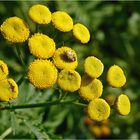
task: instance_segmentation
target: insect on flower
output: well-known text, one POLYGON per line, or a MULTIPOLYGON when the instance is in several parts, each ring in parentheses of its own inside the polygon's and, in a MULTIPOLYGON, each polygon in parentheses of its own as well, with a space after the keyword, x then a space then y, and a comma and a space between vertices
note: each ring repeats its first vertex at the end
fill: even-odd
POLYGON ((68 60, 72 62, 76 61, 76 58, 73 53, 67 50, 67 51, 64 52, 64 54, 67 59, 68 60))

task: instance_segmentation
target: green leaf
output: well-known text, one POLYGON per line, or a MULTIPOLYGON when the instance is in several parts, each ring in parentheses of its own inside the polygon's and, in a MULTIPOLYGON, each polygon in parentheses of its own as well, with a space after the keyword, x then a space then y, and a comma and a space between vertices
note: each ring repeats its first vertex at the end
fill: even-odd
POLYGON ((34 125, 29 121, 24 120, 24 123, 28 128, 32 134, 34 134, 35 137, 39 140, 45 139, 50 140, 50 138, 46 132, 42 132, 42 130, 36 126, 34 125))
POLYGON ((12 112, 14 111, 10 112, 11 120, 11 128, 12 126, 13 135, 15 135, 17 130, 18 130, 19 126, 18 121, 17 123, 17 118, 14 112, 12 112))

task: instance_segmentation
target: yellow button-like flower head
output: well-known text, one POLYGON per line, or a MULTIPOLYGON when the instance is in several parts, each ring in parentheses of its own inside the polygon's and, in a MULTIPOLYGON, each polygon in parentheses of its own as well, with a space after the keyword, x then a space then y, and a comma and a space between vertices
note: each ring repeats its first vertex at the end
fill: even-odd
POLYGON ((110 115, 110 107, 107 102, 103 99, 102 99, 98 98, 100 99, 95 99, 90 102, 88 106, 88 113, 90 118, 96 121, 102 121, 107 119, 110 115))
POLYGON ((56 83, 57 77, 57 70, 52 62, 51 62, 47 60, 36 60, 30 64, 28 71, 28 77, 30 82, 36 87, 41 89, 45 88, 49 88, 50 87, 54 84, 56 83))
POLYGON ((52 22, 56 29, 57 29, 63 32, 68 32, 68 31, 72 30, 73 26, 73 21, 71 17, 65 12, 61 11, 57 11, 58 12, 54 12, 52 15, 52 22))
POLYGON ((91 57, 87 57, 85 60, 84 65, 85 72, 91 77, 94 78, 98 78, 103 72, 104 66, 102 62, 97 58, 93 56, 89 56, 91 57))
POLYGON ((9 101, 9 100, 17 98, 18 94, 18 87, 16 83, 13 79, 3 79, 5 80, 1 80, 0 83, 0 101, 9 101))
POLYGON ((28 44, 30 52, 35 56, 42 59, 46 59, 52 57, 55 51, 55 42, 52 40, 54 39, 52 39, 46 35, 38 33, 35 34, 29 39, 28 44))
POLYGON ((1 59, 0 62, 0 80, 2 80, 6 78, 6 77, 9 73, 8 68, 6 64, 7 63, 4 63, 1 59))
POLYGON ((88 43, 90 39, 90 34, 88 29, 86 29, 88 28, 83 25, 79 23, 78 23, 74 25, 73 28, 73 33, 74 37, 80 41, 80 42, 84 44, 84 43, 88 43))
POLYGON ((101 130, 99 126, 94 125, 94 127, 93 125, 90 129, 91 134, 97 138, 100 138, 102 135, 101 130))
POLYGON ((63 90, 73 92, 79 89, 80 87, 81 82, 81 78, 78 72, 77 72, 73 70, 67 70, 66 69, 62 70, 59 74, 58 79, 58 84, 63 90))
POLYGON ((28 39, 29 35, 29 28, 28 28, 26 23, 21 19, 17 17, 11 17, 7 19, 6 19, 1 26, 0 31, 1 29, 1 32, 5 39, 6 39, 11 42, 16 43, 20 43, 24 42, 28 39))
POLYGON ((123 71, 119 66, 115 65, 114 65, 110 67, 107 74, 107 80, 109 84, 110 85, 114 87, 120 87, 124 86, 126 82, 126 78, 123 71))
POLYGON ((108 137, 111 133, 111 128, 110 130, 109 126, 106 126, 104 125, 100 127, 102 134, 103 137, 108 137))
POLYGON ((85 74, 82 78, 82 81, 81 86, 79 92, 80 92, 80 96, 85 99, 89 101, 95 99, 95 98, 99 98, 102 94, 103 88, 102 82, 101 81, 97 79, 93 79, 86 75, 85 74))
POLYGON ((29 10, 29 14, 28 12, 30 18, 32 18, 30 19, 36 23, 41 24, 47 24, 51 22, 51 13, 49 9, 47 9, 49 8, 44 5, 36 4, 37 5, 33 5, 29 10))
POLYGON ((119 95, 116 99, 115 104, 117 110, 120 115, 128 115, 130 112, 131 104, 130 106, 130 101, 127 95, 123 94, 119 95))
POLYGON ((68 47, 63 46, 63 47, 57 49, 54 54, 53 59, 53 61, 57 68, 62 69, 75 69, 77 67, 78 63, 77 56, 75 52, 75 51, 68 47))

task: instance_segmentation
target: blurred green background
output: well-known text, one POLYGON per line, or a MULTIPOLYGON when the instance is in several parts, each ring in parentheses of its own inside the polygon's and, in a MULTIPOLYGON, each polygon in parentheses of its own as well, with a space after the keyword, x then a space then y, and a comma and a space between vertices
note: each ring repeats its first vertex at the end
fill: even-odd
MULTIPOLYGON (((35 4, 44 4, 48 6, 52 12, 59 10, 65 11, 69 13, 73 19, 75 23, 79 22, 87 26, 91 34, 91 39, 89 43, 84 45, 81 44, 73 38, 71 33, 61 33, 58 31, 50 24, 46 26, 39 26, 39 31, 50 36, 55 40, 57 48, 62 46, 63 44, 73 48, 77 53, 79 60, 79 65, 77 70, 82 76, 83 72, 83 61, 88 56, 93 55, 99 58, 103 61, 105 68, 103 75, 100 78, 104 86, 103 99, 110 95, 114 97, 122 92, 127 94, 130 97, 132 105, 131 113, 127 117, 118 116, 114 110, 112 110, 109 120, 109 126, 111 133, 106 136, 100 136, 100 138, 117 138, 136 139, 140 139, 140 132, 139 128, 140 122, 140 102, 139 104, 140 96, 140 54, 140 2, 124 1, 115 1, 117 2, 109 1, 74 1, 63 0, 59 1, 0 1, 0 25, 7 17, 17 16, 25 20, 29 26, 32 34, 35 32, 35 24, 29 19, 28 14, 29 7, 35 4), (106 73, 108 68, 114 64, 116 64, 122 67, 127 77, 127 83, 124 88, 118 89, 109 87, 106 81, 106 73)), ((11 111, 0 111, 0 137, 21 139, 19 138, 38 139, 62 139, 66 138, 73 139, 81 139, 96 138, 96 135, 90 131, 92 125, 86 125, 85 122, 86 114, 84 108, 73 105, 60 105, 58 106, 52 106, 43 108, 27 109, 11 111)), ((25 79, 19 88, 19 97, 9 104, 22 104, 43 102, 48 100, 50 101, 58 98, 58 92, 57 88, 53 88, 40 91, 36 89, 25 79)), ((0 34, 0 59, 4 60, 8 65, 10 72, 9 78, 11 77, 17 81, 22 76, 25 71, 22 66, 17 56, 17 53, 14 45, 8 42, 0 34)), ((27 42, 21 45, 20 45, 25 63, 28 65, 34 58, 29 52, 27 42)), ((71 94, 66 98, 73 98, 73 96, 78 96, 78 92, 77 94, 71 94)), ((1 103, 0 105, 8 104, 6 103, 1 103)))

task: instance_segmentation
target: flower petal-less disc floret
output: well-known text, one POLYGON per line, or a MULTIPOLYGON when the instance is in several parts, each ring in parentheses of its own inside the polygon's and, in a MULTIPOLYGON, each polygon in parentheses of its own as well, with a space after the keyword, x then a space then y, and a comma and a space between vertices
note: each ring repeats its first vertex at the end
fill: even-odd
POLYGON ((51 22, 51 13, 47 6, 38 4, 35 4, 37 5, 33 5, 29 10, 29 14, 28 12, 30 18, 35 22, 39 24, 47 24, 51 22))
POLYGON ((58 84, 63 90, 73 92, 79 89, 80 87, 81 82, 81 78, 78 72, 77 72, 73 70, 67 70, 66 69, 62 70, 59 74, 58 79, 58 83, 57 81, 58 84))
POLYGON ((123 71, 119 66, 115 65, 114 65, 110 67, 107 74, 107 80, 109 84, 110 85, 114 87, 120 87, 124 86, 126 82, 126 78, 123 71))
POLYGON ((0 61, 0 80, 2 80, 6 78, 9 73, 8 68, 6 64, 7 63, 4 63, 1 59, 0 61))
POLYGON ((81 97, 87 100, 88 101, 92 100, 96 98, 98 98, 102 95, 103 87, 102 82, 100 80, 91 78, 85 74, 82 78, 82 81, 81 86, 79 92, 81 97))
POLYGON ((35 60, 35 61, 31 63, 28 69, 28 77, 30 82, 36 87, 41 89, 48 88, 52 86, 56 83, 57 77, 57 70, 54 65, 53 63, 48 60, 35 60))
POLYGON ((97 58, 93 56, 90 56, 86 58, 84 63, 84 67, 85 71, 89 76, 93 78, 97 78, 103 73, 104 67, 103 63, 97 58))
POLYGON ((18 94, 18 87, 16 83, 13 79, 3 79, 5 80, 1 80, 0 83, 0 101, 9 101, 9 100, 17 98, 18 94))
POLYGON ((57 49, 54 54, 53 59, 53 61, 56 67, 60 69, 75 69, 77 67, 78 63, 77 56, 75 52, 75 51, 68 47, 63 46, 63 47, 57 49))
POLYGON ((28 28, 26 23, 21 19, 17 17, 11 17, 7 19, 6 19, 1 26, 0 31, 1 29, 1 32, 5 39, 6 39, 11 42, 16 43, 20 43, 24 42, 28 39, 29 35, 29 28, 28 28))
POLYGON ((96 125, 92 125, 94 126, 90 127, 90 131, 93 136, 94 134, 94 137, 99 138, 102 136, 100 127, 96 125))
POLYGON ((116 99, 115 104, 115 106, 117 110, 120 115, 128 115, 130 111, 131 105, 130 106, 130 101, 127 95, 123 94, 119 95, 116 99))
POLYGON ((109 126, 104 125, 100 127, 102 134, 103 137, 108 137, 111 133, 111 128, 110 130, 109 126))
POLYGON ((63 32, 68 32, 72 30, 73 26, 73 22, 72 18, 68 15, 69 14, 63 11, 56 11, 58 12, 54 12, 52 15, 52 22, 56 29, 57 29, 63 32))
POLYGON ((46 35, 39 33, 34 34, 30 39, 29 38, 28 44, 30 52, 35 56, 39 58, 46 59, 52 57, 55 51, 55 43, 53 39, 52 39, 46 35))
POLYGON ((73 33, 74 37, 80 41, 80 42, 84 44, 84 43, 88 43, 90 39, 90 34, 88 29, 86 29, 88 28, 83 25, 79 23, 78 23, 74 25, 73 28, 73 33))
POLYGON ((110 115, 110 107, 106 101, 104 99, 98 98, 99 99, 95 99, 90 102, 88 106, 88 114, 90 118, 96 121, 102 121, 107 119, 110 115))

